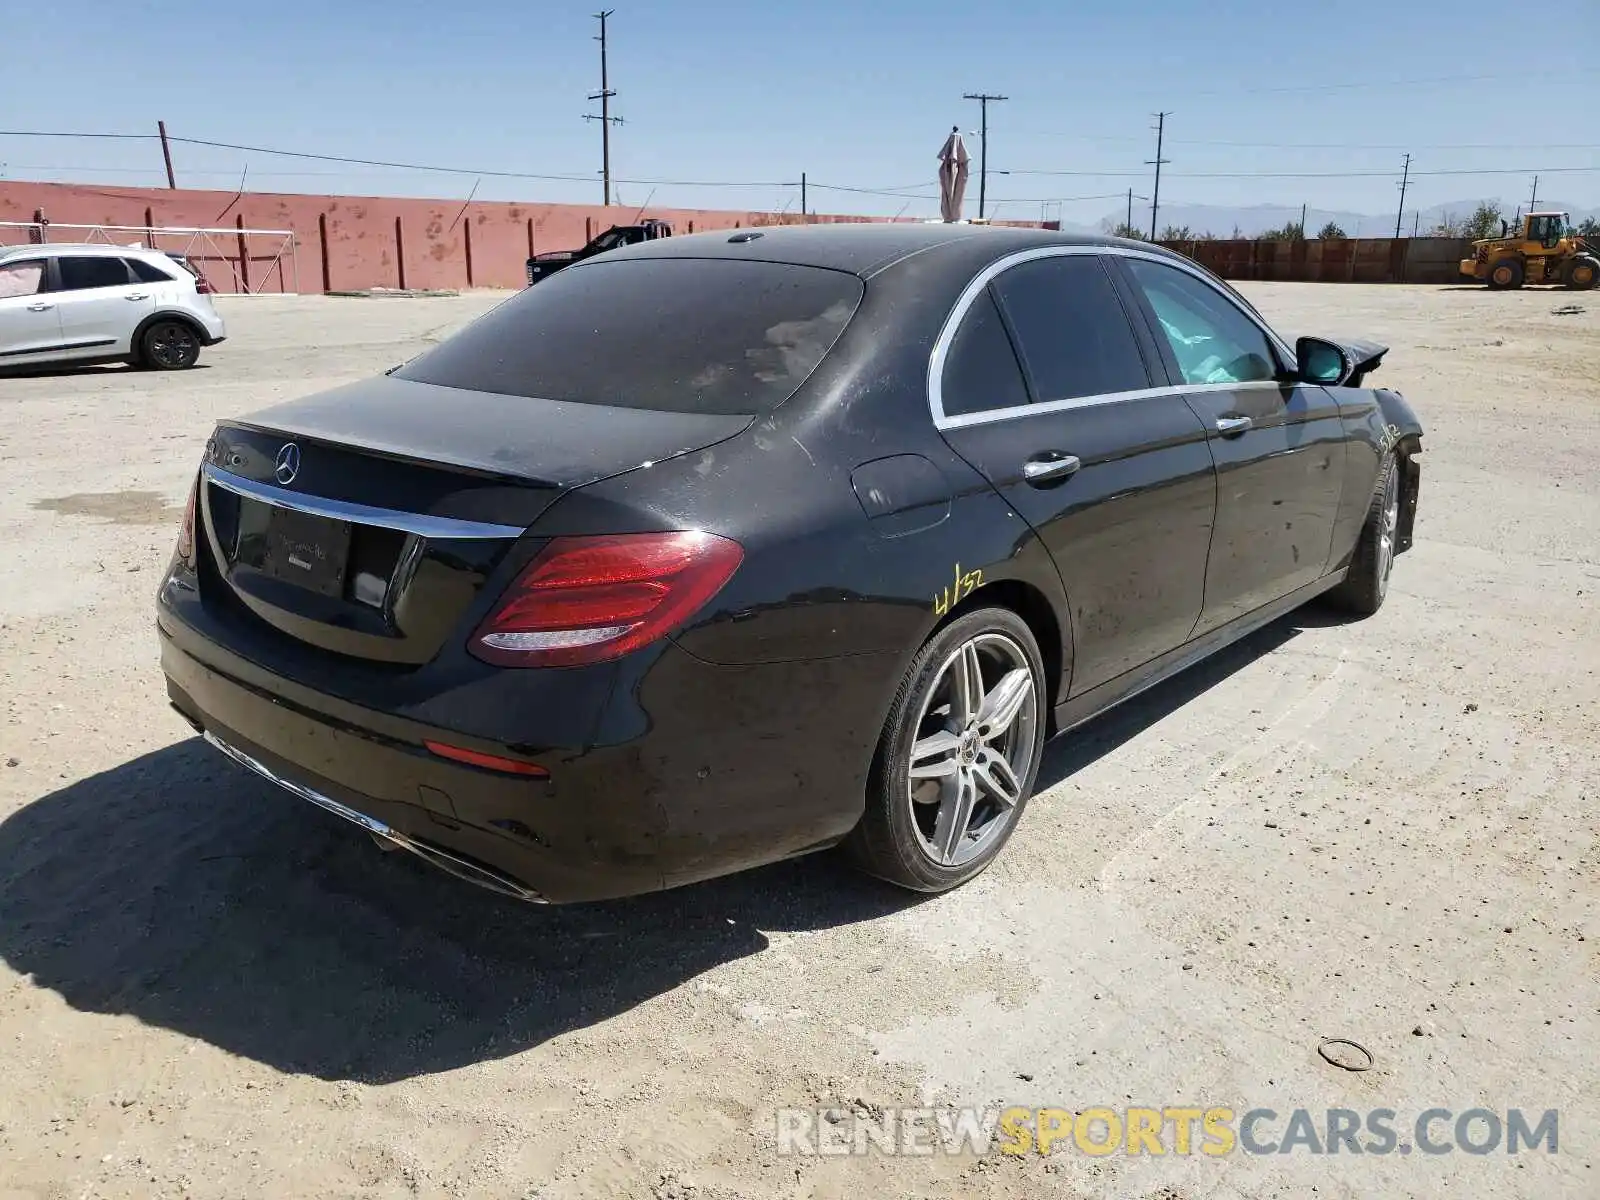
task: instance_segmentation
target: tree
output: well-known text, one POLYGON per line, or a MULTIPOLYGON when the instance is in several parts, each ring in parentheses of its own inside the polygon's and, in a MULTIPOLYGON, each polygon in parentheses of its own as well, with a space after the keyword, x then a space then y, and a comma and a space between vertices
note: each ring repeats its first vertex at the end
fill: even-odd
POLYGON ((1446 212, 1431 232, 1431 236, 1439 237, 1460 238, 1465 236, 1466 223, 1446 212))
POLYGON ((1162 231, 1159 240, 1164 242, 1171 241, 1187 241, 1196 240, 1195 236, 1187 225, 1180 227, 1168 224, 1162 231))
POLYGON ((1484 239, 1499 236, 1503 210, 1497 202, 1481 201, 1470 216, 1460 226, 1460 236, 1470 239, 1484 239))
POLYGON ((1600 221, 1591 216, 1584 219, 1578 226, 1578 233, 1585 238, 1593 238, 1600 237, 1600 221))
POLYGON ((1348 236, 1342 228, 1335 222, 1330 220, 1318 231, 1317 240, 1344 239, 1348 236))
POLYGON ((1145 234, 1125 221, 1107 218, 1101 222, 1101 229, 1110 236, 1138 240, 1145 240, 1145 234))
POLYGON ((1261 240, 1278 241, 1295 241, 1304 240, 1304 227, 1299 221, 1290 221, 1280 228, 1270 229, 1260 234, 1261 240))

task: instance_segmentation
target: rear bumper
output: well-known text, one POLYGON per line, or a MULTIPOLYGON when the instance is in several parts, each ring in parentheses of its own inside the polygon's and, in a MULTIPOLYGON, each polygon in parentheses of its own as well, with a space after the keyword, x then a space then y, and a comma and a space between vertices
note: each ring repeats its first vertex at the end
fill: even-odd
POLYGON ((872 751, 888 700, 879 696, 896 673, 876 656, 752 667, 714 667, 670 645, 633 687, 619 688, 598 718, 596 744, 530 753, 411 722, 390 713, 367 712, 275 676, 197 632, 164 608, 159 610, 161 657, 171 703, 208 740, 266 779, 456 873, 525 899, 572 902, 632 895, 721 875, 821 848, 843 837, 859 818, 872 751), (439 740, 536 760, 551 772, 548 780, 515 776, 440 759, 424 749, 423 740, 439 740))
POLYGON ((202 327, 201 341, 204 346, 211 346, 226 340, 227 330, 225 322, 221 315, 212 308, 208 312, 208 305, 190 306, 186 311, 189 316, 202 327))

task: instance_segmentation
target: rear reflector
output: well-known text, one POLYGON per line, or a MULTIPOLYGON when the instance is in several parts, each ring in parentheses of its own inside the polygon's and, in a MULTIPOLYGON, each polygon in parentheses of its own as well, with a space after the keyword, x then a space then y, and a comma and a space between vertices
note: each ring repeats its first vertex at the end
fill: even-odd
POLYGON ((540 765, 433 741, 425 741, 424 745, 430 752, 440 757, 486 769, 538 778, 549 778, 549 771, 540 765))
POLYGON ((497 665, 526 667, 583 665, 612 660, 658 640, 693 616, 723 587, 742 561, 742 547, 728 539, 700 531, 554 538, 509 587, 499 606, 484 620, 469 642, 469 650, 478 658, 497 665))
POLYGON ((197 474, 189 492, 180 528, 177 549, 179 557, 187 564, 193 566, 195 549, 194 538, 197 497, 199 477, 197 474))

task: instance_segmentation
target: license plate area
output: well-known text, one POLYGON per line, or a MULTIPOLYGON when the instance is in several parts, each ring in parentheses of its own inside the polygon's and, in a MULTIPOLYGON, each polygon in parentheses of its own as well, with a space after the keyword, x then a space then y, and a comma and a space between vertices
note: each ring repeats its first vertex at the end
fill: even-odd
POLYGON ((259 568, 263 574, 326 597, 337 598, 343 596, 352 532, 351 523, 313 515, 273 505, 268 505, 259 568))

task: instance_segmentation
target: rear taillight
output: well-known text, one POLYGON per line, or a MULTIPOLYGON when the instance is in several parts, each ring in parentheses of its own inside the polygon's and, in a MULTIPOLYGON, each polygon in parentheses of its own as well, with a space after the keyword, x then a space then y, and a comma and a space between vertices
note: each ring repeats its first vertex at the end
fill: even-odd
POLYGON ((585 665, 615 659, 660 639, 696 613, 725 585, 743 558, 738 543, 712 534, 692 532, 554 538, 512 583, 496 609, 482 623, 469 641, 469 652, 485 661, 503 666, 540 667, 585 665))
POLYGON ((197 293, 207 295, 216 294, 216 290, 210 282, 202 276, 197 276, 196 281, 196 289, 197 293))
POLYGON ((189 492, 180 528, 177 549, 178 555, 185 563, 193 565, 195 556, 195 520, 199 477, 197 476, 189 492))

